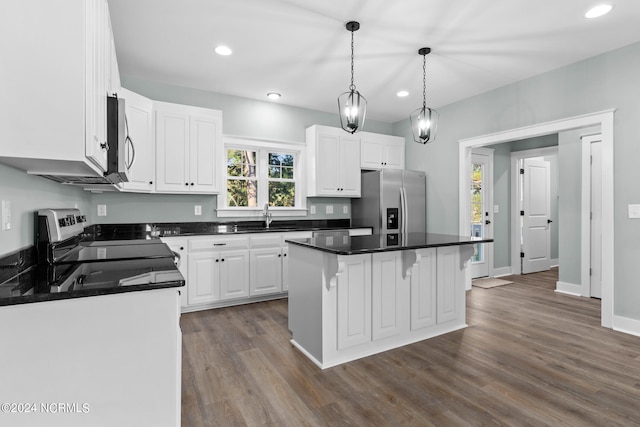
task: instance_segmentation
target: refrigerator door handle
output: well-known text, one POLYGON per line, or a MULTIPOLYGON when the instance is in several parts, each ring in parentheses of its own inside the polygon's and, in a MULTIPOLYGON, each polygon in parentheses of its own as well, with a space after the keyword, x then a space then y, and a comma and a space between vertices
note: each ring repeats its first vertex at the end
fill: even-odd
POLYGON ((407 210, 406 195, 405 190, 404 188, 400 188, 401 210, 401 218, 402 224, 401 229, 401 233, 406 233, 407 227, 407 210))

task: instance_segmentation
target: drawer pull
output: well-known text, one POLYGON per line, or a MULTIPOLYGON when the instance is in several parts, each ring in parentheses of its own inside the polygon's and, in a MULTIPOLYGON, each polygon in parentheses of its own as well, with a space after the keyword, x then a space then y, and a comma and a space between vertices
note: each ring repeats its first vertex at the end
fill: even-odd
POLYGON ((214 243, 213 246, 224 246, 227 244, 225 243, 214 243))

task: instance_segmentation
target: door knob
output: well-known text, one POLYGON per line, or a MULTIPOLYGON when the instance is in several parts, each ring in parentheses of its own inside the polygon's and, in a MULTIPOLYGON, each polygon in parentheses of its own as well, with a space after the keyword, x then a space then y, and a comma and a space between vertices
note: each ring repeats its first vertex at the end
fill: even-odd
POLYGON ((547 224, 549 224, 553 222, 552 220, 548 219, 547 220, 547 224))

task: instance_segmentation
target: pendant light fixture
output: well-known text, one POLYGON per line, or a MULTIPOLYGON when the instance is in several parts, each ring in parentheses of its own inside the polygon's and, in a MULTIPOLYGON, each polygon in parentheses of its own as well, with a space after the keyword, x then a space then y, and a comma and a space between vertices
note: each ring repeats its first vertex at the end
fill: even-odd
POLYGON ((431 142, 435 139, 439 115, 437 111, 426 106, 426 57, 432 50, 426 46, 418 50, 418 53, 423 56, 423 103, 422 107, 415 110, 411 113, 410 118, 411 126, 415 142, 425 144, 431 142))
POLYGON ((342 129, 352 134, 361 130, 365 122, 366 106, 366 99, 356 89, 354 82, 354 32, 360 28, 360 24, 355 21, 350 21, 345 26, 347 30, 351 32, 351 83, 349 87, 349 91, 342 93, 338 98, 339 113, 342 129))

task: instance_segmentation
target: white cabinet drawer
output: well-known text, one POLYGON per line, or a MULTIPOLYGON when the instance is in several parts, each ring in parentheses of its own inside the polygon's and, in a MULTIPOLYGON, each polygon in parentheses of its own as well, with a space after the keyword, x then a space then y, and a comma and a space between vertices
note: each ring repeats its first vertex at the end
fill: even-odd
POLYGON ((272 233, 256 234, 250 236, 250 246, 253 250, 253 248, 278 247, 282 247, 282 233, 272 233))
POLYGON ((189 252, 200 251, 222 250, 232 248, 249 248, 249 236, 229 236, 227 237, 206 238, 200 239, 195 238, 189 239, 189 252))

